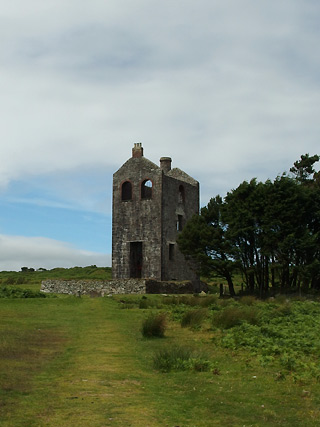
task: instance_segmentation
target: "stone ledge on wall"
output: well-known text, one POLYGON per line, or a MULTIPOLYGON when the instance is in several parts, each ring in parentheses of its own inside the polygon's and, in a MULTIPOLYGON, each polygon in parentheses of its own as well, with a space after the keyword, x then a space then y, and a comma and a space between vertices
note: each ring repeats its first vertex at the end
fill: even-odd
POLYGON ((190 281, 180 282, 165 282, 146 279, 114 279, 109 281, 81 280, 48 280, 42 281, 41 287, 40 291, 47 293, 53 293, 75 295, 80 296, 80 295, 103 296, 118 294, 177 294, 192 293, 204 291, 207 292, 207 286, 202 283, 196 285, 190 281))

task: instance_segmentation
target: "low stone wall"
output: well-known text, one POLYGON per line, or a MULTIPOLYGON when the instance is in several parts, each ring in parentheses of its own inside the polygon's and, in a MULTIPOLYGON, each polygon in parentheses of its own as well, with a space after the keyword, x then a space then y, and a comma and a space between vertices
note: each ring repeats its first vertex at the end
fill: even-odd
POLYGON ((41 287, 41 291, 47 293, 53 293, 75 295, 82 295, 101 296, 117 294, 164 294, 177 294, 192 293, 204 291, 206 292, 207 288, 205 284, 194 285, 191 281, 183 282, 166 282, 143 279, 115 279, 107 281, 83 280, 48 280, 42 281, 41 287))
POLYGON ((40 291, 47 293, 57 293, 73 295, 83 295, 87 294, 92 296, 97 295, 101 296, 115 294, 146 294, 146 289, 145 280, 128 279, 126 280, 112 280, 108 281, 82 280, 48 280, 42 281, 41 287, 40 291))

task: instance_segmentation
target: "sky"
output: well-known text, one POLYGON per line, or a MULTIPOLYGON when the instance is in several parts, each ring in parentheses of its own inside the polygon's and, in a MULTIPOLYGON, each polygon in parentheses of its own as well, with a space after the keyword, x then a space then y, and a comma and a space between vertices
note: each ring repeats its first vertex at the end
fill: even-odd
POLYGON ((182 169, 200 182, 201 207, 218 194, 222 196, 245 180, 255 177, 259 180, 273 179, 289 169, 302 154, 320 154, 319 137, 320 87, 320 0, 164 0, 160 1, 148 0, 10 0, 0 6, 0 270, 18 270, 22 267, 45 268, 97 265, 111 266, 112 174, 130 157, 134 141, 143 143, 145 157, 158 164, 160 156, 172 157, 172 166, 182 169))

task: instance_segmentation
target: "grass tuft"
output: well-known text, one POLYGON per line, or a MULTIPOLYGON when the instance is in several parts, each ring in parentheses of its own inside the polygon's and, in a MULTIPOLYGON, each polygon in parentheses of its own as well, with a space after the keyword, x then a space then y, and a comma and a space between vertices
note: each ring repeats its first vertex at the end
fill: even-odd
POLYGON ((195 310, 190 310, 186 312, 183 316, 181 320, 181 326, 184 327, 189 327, 193 329, 199 329, 202 325, 208 314, 206 309, 197 309, 195 310))
POLYGON ((214 315, 213 320, 213 326, 217 327, 221 329, 229 329, 239 325, 245 322, 254 325, 258 323, 258 312, 255 308, 251 307, 246 307, 228 306, 224 310, 219 312, 214 315))
POLYGON ((162 372, 179 371, 184 371, 191 370, 199 372, 205 372, 210 370, 214 368, 213 365, 205 354, 198 351, 195 351, 188 347, 180 346, 177 345, 158 350, 154 355, 153 360, 154 368, 162 372))
POLYGON ((167 322, 166 319, 166 314, 164 313, 161 313, 157 314, 150 314, 142 323, 142 325, 141 332, 144 337, 149 338, 157 337, 160 338, 164 337, 167 322))

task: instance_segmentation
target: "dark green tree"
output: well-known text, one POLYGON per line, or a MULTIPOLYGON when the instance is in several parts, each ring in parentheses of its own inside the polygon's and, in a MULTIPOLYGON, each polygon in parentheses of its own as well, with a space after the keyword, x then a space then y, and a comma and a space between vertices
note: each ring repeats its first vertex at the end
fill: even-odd
POLYGON ((226 228, 221 217, 222 198, 219 195, 209 201, 208 206, 201 209, 200 215, 194 215, 181 232, 178 239, 179 248, 184 255, 191 260, 199 273, 209 277, 213 274, 227 280, 230 295, 235 296, 233 280, 233 274, 237 266, 234 259, 234 250, 230 243, 226 238, 226 228))
POLYGON ((296 287, 300 284, 302 267, 307 261, 307 250, 311 250, 313 236, 310 235, 308 224, 308 218, 313 215, 309 211, 310 205, 309 192, 294 180, 287 176, 283 175, 275 180, 269 188, 268 195, 265 201, 263 220, 263 225, 265 237, 265 243, 269 250, 269 255, 272 259, 273 272, 277 272, 279 284, 281 288, 286 289, 296 287))
POLYGON ((226 279, 229 285, 230 294, 234 296, 233 275, 236 269, 241 271, 249 292, 258 292, 261 296, 268 292, 270 286, 275 289, 279 288, 283 290, 310 286, 320 290, 320 196, 319 173, 315 172, 314 165, 320 158, 316 155, 311 157, 306 153, 291 169, 293 177, 284 174, 273 181, 268 180, 264 183, 253 179, 249 182, 244 181, 235 189, 230 191, 224 199, 219 196, 212 198, 206 208, 202 208, 199 216, 194 216, 181 233, 178 242, 181 251, 194 262, 198 271, 205 275, 215 274, 226 279))
POLYGON ((304 183, 310 182, 313 181, 313 177, 315 173, 314 164, 319 161, 319 157, 318 155, 314 155, 310 157, 308 153, 306 154, 301 156, 300 160, 298 160, 294 162, 294 166, 290 168, 290 172, 292 172, 294 176, 299 182, 304 183))
POLYGON ((248 289, 252 292, 254 291, 257 283, 262 294, 265 281, 264 273, 268 272, 268 263, 264 255, 261 250, 262 240, 261 215, 262 217, 264 198, 264 188, 262 183, 257 183, 256 179, 252 179, 249 183, 245 181, 239 185, 236 189, 229 192, 225 198, 222 208, 223 219, 226 226, 226 236, 234 251, 235 259, 238 263, 248 289))

